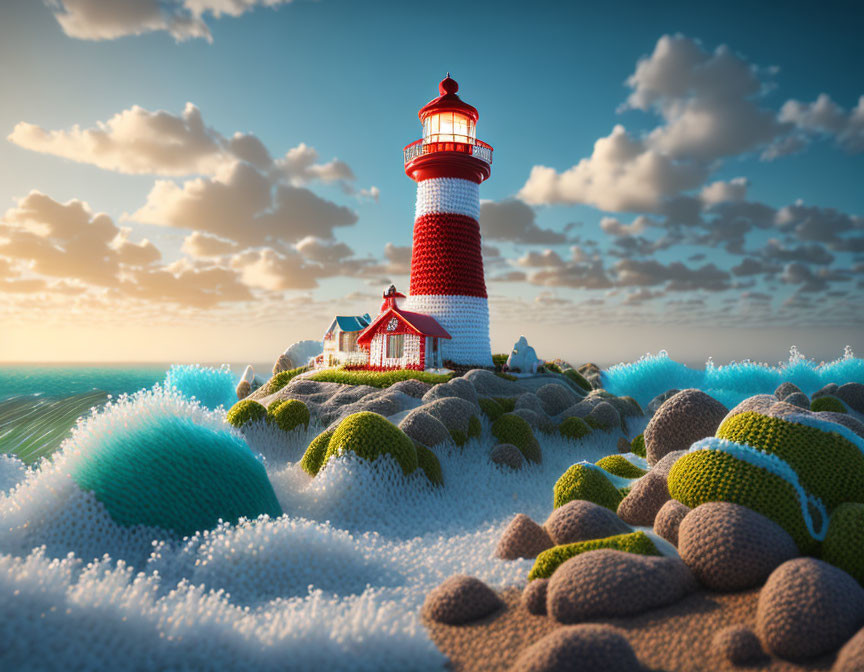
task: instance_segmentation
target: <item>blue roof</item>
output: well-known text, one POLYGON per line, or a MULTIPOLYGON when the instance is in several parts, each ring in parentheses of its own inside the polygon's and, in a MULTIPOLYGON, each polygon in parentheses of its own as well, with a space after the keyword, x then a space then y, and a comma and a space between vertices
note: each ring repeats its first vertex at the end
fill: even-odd
POLYGON ((361 316, 337 316, 335 318, 340 330, 346 332, 351 332, 360 331, 366 328, 370 323, 371 319, 368 313, 361 316))

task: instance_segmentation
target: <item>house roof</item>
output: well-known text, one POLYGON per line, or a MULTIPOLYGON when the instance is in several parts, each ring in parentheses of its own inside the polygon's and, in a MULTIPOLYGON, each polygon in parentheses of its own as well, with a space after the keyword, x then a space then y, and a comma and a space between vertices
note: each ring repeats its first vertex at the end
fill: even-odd
POLYGON ((402 310, 393 306, 378 315, 375 319, 358 337, 358 343, 368 342, 377 332, 380 325, 392 316, 398 317, 420 335, 442 338, 451 339, 450 334, 431 316, 425 314, 402 310))
POLYGON ((371 319, 369 313, 357 316, 336 316, 324 334, 329 333, 338 325, 340 331, 347 332, 354 332, 361 331, 370 325, 371 319))

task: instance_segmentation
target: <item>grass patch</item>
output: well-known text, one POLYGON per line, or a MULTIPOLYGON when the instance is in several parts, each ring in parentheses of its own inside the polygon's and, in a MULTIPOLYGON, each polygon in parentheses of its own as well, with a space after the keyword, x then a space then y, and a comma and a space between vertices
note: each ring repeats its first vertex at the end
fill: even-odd
POLYGON ((319 372, 308 377, 308 380, 320 382, 329 382, 353 385, 366 385, 379 388, 386 388, 398 382, 411 379, 415 379, 425 383, 433 385, 446 382, 452 378, 452 374, 435 374, 423 371, 403 369, 388 371, 374 371, 334 369, 319 372))
POLYGON ((296 376, 309 370, 309 366, 304 366, 280 372, 271 377, 267 384, 267 394, 273 394, 284 387, 296 376))

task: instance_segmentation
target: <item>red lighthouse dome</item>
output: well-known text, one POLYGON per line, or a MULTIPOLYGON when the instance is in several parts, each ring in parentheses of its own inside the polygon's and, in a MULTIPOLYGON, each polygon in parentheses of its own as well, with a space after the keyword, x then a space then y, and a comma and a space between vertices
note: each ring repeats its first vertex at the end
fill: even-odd
POLYGON ((460 365, 491 366, 488 302, 485 284, 479 223, 479 186, 491 173, 492 147, 476 138, 477 109, 458 98, 458 83, 448 75, 439 85, 439 96, 420 108, 419 117, 423 127, 423 137, 404 149, 405 172, 417 183, 417 189, 409 295, 406 299, 407 309, 434 317, 451 336, 451 340, 442 343, 443 359, 460 365))

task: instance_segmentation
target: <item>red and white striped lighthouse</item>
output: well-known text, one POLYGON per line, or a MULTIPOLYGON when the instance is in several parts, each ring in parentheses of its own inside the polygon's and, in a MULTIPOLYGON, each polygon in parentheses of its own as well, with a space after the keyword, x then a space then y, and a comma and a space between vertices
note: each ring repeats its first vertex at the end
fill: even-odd
POLYGON ((489 333, 489 313, 483 266, 479 225, 479 186, 491 173, 492 147, 476 138, 477 110, 457 97, 458 85, 449 75, 439 84, 439 96, 428 103, 418 112, 423 128, 423 137, 404 148, 405 173, 417 183, 417 191, 409 294, 405 304, 409 310, 433 316, 451 336, 451 340, 442 342, 442 358, 463 365, 492 366, 489 333))

